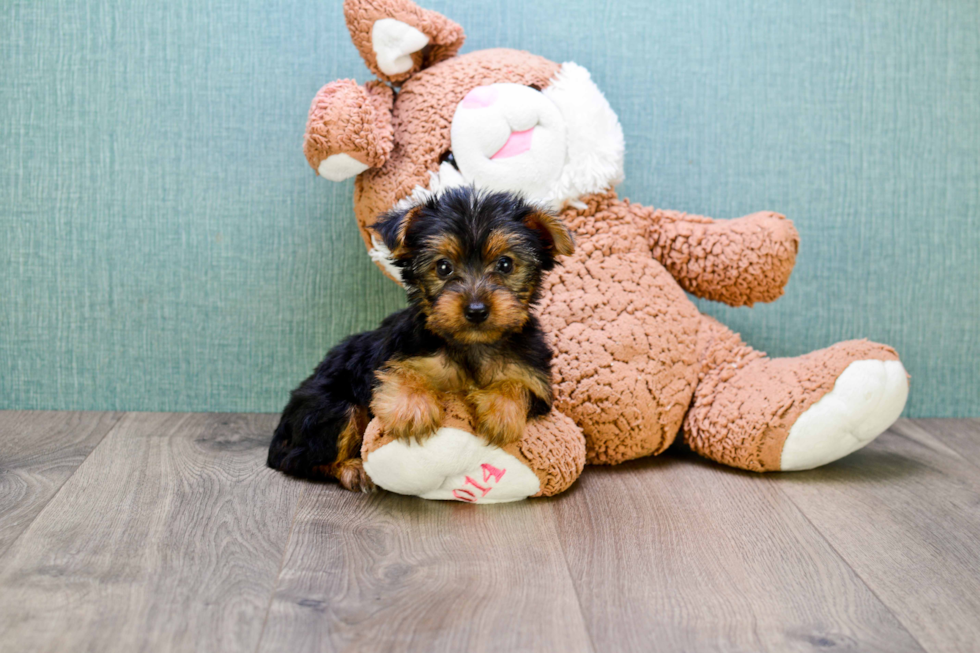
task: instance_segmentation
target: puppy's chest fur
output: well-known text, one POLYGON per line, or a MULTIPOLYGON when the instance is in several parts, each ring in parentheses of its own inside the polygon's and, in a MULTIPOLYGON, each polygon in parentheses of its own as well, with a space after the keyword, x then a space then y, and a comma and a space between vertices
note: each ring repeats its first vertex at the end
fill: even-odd
POLYGON ((408 358, 391 363, 389 367, 410 371, 425 377, 436 391, 450 393, 467 393, 507 382, 515 383, 527 388, 532 394, 550 403, 551 397, 551 385, 545 371, 535 369, 512 360, 490 347, 471 347, 461 351, 440 351, 433 354, 408 358))

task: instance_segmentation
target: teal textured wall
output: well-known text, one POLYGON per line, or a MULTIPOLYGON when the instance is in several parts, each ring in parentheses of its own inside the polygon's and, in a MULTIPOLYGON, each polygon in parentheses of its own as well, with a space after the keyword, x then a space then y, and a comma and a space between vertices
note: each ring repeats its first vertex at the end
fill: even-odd
MULTIPOLYGON (((344 29, 340 0, 5 1, 0 11, 0 408, 275 411, 331 344, 403 305, 400 291, 370 265, 356 233, 351 206, 352 182, 336 185, 316 179, 300 153, 306 110, 318 87, 338 77, 369 78, 344 29)), ((638 202, 725 218, 767 208, 790 215, 803 237, 798 263, 783 300, 749 310, 702 305, 773 356, 798 354, 845 338, 868 337, 897 346, 914 380, 907 412, 914 416, 980 416, 980 12, 976 0, 915 1, 650 0, 430 0, 424 4, 457 20, 469 33, 464 51, 495 46, 515 47, 587 66, 621 117, 627 139, 627 179, 620 192, 638 202)))

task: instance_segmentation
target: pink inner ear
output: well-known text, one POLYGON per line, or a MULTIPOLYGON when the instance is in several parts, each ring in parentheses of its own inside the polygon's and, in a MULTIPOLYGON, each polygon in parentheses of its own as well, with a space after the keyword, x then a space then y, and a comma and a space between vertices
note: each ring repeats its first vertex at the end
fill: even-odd
POLYGON ((496 101, 498 94, 498 90, 490 86, 478 86, 470 91, 464 98, 461 103, 462 108, 471 109, 488 107, 496 101))

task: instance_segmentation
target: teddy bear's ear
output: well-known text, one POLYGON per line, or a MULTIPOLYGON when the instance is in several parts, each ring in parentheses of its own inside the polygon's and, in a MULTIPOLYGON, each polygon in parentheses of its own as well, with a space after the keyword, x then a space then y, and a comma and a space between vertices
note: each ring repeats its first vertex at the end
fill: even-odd
POLYGON ((393 146, 392 110, 393 92, 387 85, 374 80, 361 87, 354 80, 338 80, 323 87, 316 95, 311 106, 304 139, 304 152, 309 163, 319 175, 332 181, 340 181, 354 176, 370 168, 381 167, 387 160, 393 146))
POLYGON ((344 11, 347 24, 353 42, 358 49, 370 70, 382 80, 397 84, 403 81, 416 72, 455 54, 463 43, 465 37, 462 27, 437 12, 422 9, 410 0, 344 0, 344 11))

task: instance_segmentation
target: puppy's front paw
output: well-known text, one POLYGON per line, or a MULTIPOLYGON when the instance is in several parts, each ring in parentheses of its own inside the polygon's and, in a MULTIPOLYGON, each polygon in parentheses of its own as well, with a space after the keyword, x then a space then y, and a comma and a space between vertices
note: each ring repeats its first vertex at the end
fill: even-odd
POLYGON ((491 391, 478 391, 471 394, 469 398, 477 420, 477 431, 489 444, 501 447, 519 440, 523 435, 526 426, 528 407, 525 393, 491 391))
POLYGON ((428 398, 416 397, 406 401, 401 414, 388 421, 382 419, 385 429, 393 438, 413 440, 420 443, 429 437, 441 426, 442 418, 442 410, 438 402, 428 398))
POLYGON ((443 409, 441 403, 429 392, 403 383, 389 382, 383 384, 376 390, 371 409, 381 422, 386 433, 397 439, 410 439, 420 443, 435 432, 440 427, 443 417, 443 409))

